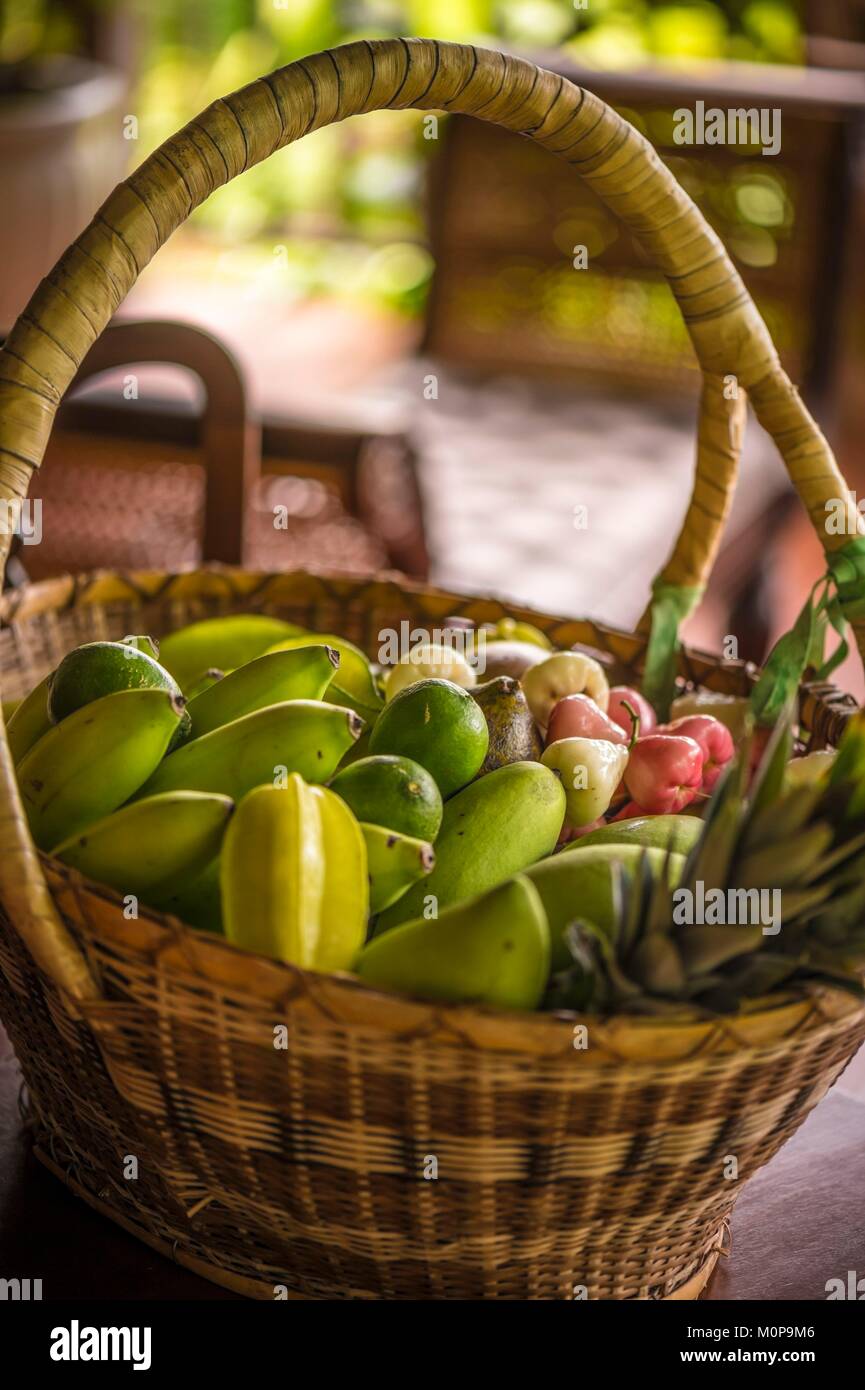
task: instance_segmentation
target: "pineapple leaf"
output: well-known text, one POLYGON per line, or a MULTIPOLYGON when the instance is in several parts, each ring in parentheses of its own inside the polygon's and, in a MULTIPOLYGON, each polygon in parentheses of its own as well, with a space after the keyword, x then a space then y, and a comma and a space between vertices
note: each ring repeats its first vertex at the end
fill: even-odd
POLYGON ((793 979, 800 965, 798 957, 777 953, 754 954, 745 961, 733 965, 725 973, 726 985, 743 997, 759 997, 778 988, 793 979))
POLYGON ((774 729, 765 749, 752 783, 750 815, 754 816, 777 802, 781 795, 787 763, 792 755, 793 740, 792 729, 792 710, 789 706, 774 729))
POLYGON ((817 909, 828 903, 832 895, 832 885, 829 883, 794 889, 783 890, 782 899, 782 907, 784 928, 797 923, 802 917, 812 918, 817 909))
POLYGON ((762 926, 708 925, 697 925, 683 929, 679 938, 679 947, 688 976, 703 975, 740 956, 752 953, 762 946, 764 939, 762 926))
MULTIPOLYGON (((818 865, 820 876, 831 874, 835 869, 843 869, 845 875, 850 876, 851 867, 848 861, 853 861, 853 880, 859 880, 865 877, 865 856, 861 855, 865 847, 865 831, 857 837, 844 842, 822 856, 818 865)), ((841 874, 833 875, 836 882, 841 879, 841 874)), ((810 877, 802 881, 808 882, 812 881, 810 877)))
POLYGON ((857 788, 860 796, 865 796, 865 711, 861 711, 847 725, 838 748, 838 752, 829 772, 829 787, 845 787, 851 784, 857 788))
POLYGON ((682 876, 682 886, 692 886, 701 880, 707 887, 724 887, 735 852, 745 808, 744 795, 744 780, 747 761, 745 753, 741 753, 721 778, 710 801, 704 820, 704 828, 685 865, 682 876))
POLYGON ((653 873, 646 853, 630 873, 617 863, 611 870, 615 929, 607 934, 589 922, 573 922, 566 937, 574 964, 551 981, 547 1005, 666 1016, 687 1007, 714 1014, 736 1012, 744 1001, 780 990, 802 990, 820 984, 843 988, 865 997, 865 714, 851 722, 830 773, 818 783, 785 786, 785 770, 792 746, 792 716, 789 710, 771 736, 749 794, 750 745, 741 748, 707 802, 702 830, 677 883, 668 854, 660 872, 653 873), (714 888, 726 896, 728 926, 675 921, 676 887, 693 891, 695 903, 714 888), (752 896, 764 892, 781 892, 782 933, 767 932, 753 919, 752 896))
POLYGON ((628 961, 628 970, 650 994, 677 997, 681 995, 687 984, 687 978, 680 954, 673 942, 665 936, 657 933, 643 936, 628 961))
MULTIPOLYGON (((643 894, 630 874, 626 874, 620 862, 615 862, 611 868, 611 886, 615 917, 619 925, 617 946, 620 959, 626 959, 634 944, 639 938, 641 930, 642 906, 643 894)), ((642 875, 646 856, 641 855, 637 871, 638 875, 642 875)))
POLYGON ((767 845, 777 845, 784 840, 800 832, 809 822, 813 816, 822 794, 819 788, 810 786, 798 786, 785 791, 777 802, 765 808, 750 820, 745 843, 749 849, 761 848, 767 845))
POLYGON ((806 881, 806 875, 820 869, 820 863, 833 841, 832 826, 818 824, 806 827, 795 836, 773 845, 747 852, 737 862, 735 868, 736 886, 746 888, 773 888, 784 889, 806 881))

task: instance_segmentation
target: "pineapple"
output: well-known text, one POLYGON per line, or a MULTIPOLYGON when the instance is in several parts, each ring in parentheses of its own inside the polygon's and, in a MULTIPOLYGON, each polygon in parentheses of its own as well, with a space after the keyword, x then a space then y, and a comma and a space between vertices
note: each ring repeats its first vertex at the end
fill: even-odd
POLYGON ((666 1013, 692 1005, 716 1012, 734 1012, 745 999, 822 980, 865 995, 865 715, 860 714, 848 727, 832 767, 812 785, 785 785, 784 770, 793 745, 789 719, 781 722, 773 734, 750 792, 747 786, 750 747, 746 745, 714 793, 705 815, 705 827, 674 887, 668 870, 654 877, 646 860, 631 878, 620 869, 616 886, 616 927, 612 937, 586 921, 573 922, 567 938, 574 964, 552 980, 547 1005, 606 1012, 666 1013))

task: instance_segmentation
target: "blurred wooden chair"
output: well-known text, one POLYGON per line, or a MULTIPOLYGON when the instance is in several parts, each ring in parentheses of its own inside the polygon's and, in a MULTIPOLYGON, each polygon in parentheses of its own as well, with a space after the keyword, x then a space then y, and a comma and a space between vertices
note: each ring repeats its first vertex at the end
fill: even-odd
MULTIPOLYGON (((436 269, 423 349, 434 362, 477 382, 520 376, 526 385, 562 383, 562 407, 546 395, 537 409, 536 473, 545 437, 563 433, 562 418, 577 391, 588 404, 582 433, 573 433, 573 500, 584 501, 589 486, 609 492, 595 503, 597 514, 612 514, 624 497, 642 496, 631 480, 645 453, 637 431, 628 431, 634 403, 658 426, 646 434, 662 439, 665 414, 693 403, 699 382, 694 355, 669 288, 633 239, 566 164, 552 154, 482 121, 450 116, 431 170, 431 237, 436 269)), ((531 54, 539 62, 599 94, 645 132, 725 241, 770 329, 788 370, 833 436, 845 413, 839 347, 844 341, 842 321, 858 261, 857 225, 849 215, 855 156, 865 119, 865 88, 859 74, 727 63, 696 72, 657 65, 626 72, 580 69, 560 53, 531 54), (776 157, 764 158, 757 148, 675 144, 674 112, 700 102, 723 109, 778 108, 784 138, 776 157)), ((734 510, 711 585, 722 634, 736 634, 741 655, 760 661, 776 625, 772 564, 796 500, 774 453, 751 426, 734 510)), ((653 461, 653 493, 637 507, 626 577, 634 594, 620 621, 635 622, 643 605, 645 578, 659 561, 642 555, 651 541, 648 502, 665 514, 683 507, 683 478, 660 457, 653 461)), ((605 537, 600 531, 580 537, 586 575, 604 573, 605 537)), ((572 605, 592 612, 595 588, 587 581, 572 605)), ((497 441, 500 473, 508 469, 507 441, 497 441)), ((616 576, 611 574, 602 587, 608 601, 616 576)), ((477 389, 471 405, 472 419, 480 415, 477 389)), ((510 430, 515 449, 528 447, 510 430)))
MULTIPOLYGON (((437 266, 427 325, 426 350, 442 361, 489 370, 518 369, 569 382, 591 380, 646 393, 697 391, 699 380, 694 354, 668 286, 645 252, 566 163, 529 141, 515 141, 500 128, 466 117, 449 117, 433 169, 431 238, 437 266), (577 248, 585 250, 585 267, 575 269, 577 248)), ((865 87, 859 74, 729 62, 694 71, 656 64, 629 71, 588 70, 559 53, 532 54, 533 58, 606 99, 647 136, 724 241, 774 336, 786 368, 813 397, 832 386, 832 349, 843 299, 846 218, 852 162, 865 115, 865 87), (753 145, 676 143, 676 112, 696 107, 726 111, 778 110, 778 150, 768 159, 753 145)))
POLYGON ((276 569, 312 567, 361 572, 393 567, 422 577, 427 565, 420 497, 412 454, 402 435, 384 436, 279 422, 262 426, 250 416, 242 373, 227 349, 209 333, 179 322, 114 322, 90 350, 61 409, 33 494, 43 505, 39 545, 18 545, 7 582, 99 567, 179 569, 210 561, 276 569), (201 405, 140 391, 136 366, 166 363, 193 373, 201 389, 201 405), (109 374, 98 390, 93 382, 109 374))

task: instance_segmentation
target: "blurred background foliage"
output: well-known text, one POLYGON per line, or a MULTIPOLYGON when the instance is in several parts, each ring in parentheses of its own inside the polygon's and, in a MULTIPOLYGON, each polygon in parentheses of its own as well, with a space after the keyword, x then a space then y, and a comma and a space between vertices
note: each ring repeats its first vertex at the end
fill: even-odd
MULTIPOLYGON (((295 58, 353 39, 407 34, 534 49, 557 49, 588 66, 623 69, 656 61, 673 63, 730 59, 785 64, 802 62, 803 38, 796 0, 607 0, 182 0, 4 0, 0 22, 0 63, 9 65, 41 53, 85 51, 95 26, 117 11, 135 17, 132 112, 137 116, 139 139, 129 145, 134 165, 210 101, 295 58)), ((320 131, 280 153, 216 193, 194 216, 189 230, 219 245, 245 248, 236 273, 246 273, 278 256, 286 296, 335 291, 368 297, 411 314, 420 312, 434 266, 424 243, 423 180, 427 142, 417 112, 384 113, 320 131)), ((768 179, 714 192, 712 196, 738 200, 742 230, 737 249, 752 265, 773 254, 773 228, 782 230, 789 213, 782 191, 768 179)))

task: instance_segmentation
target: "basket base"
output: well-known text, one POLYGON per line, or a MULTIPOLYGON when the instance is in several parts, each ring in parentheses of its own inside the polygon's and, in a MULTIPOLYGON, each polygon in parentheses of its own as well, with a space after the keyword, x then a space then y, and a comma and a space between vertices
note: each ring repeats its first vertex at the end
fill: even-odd
MULTIPOLYGON (((264 1301, 321 1301, 306 1295, 288 1292, 279 1300, 274 1300, 274 1289, 272 1284, 254 1280, 199 1259, 187 1253, 180 1247, 161 1240, 131 1221, 77 1182, 37 1144, 32 1151, 41 1164, 90 1207, 165 1258, 174 1262, 199 1277, 244 1297, 264 1301)), ((720 1244, 713 1249, 699 1268, 689 1279, 661 1301, 692 1301, 697 1299, 707 1285, 721 1252, 720 1244)))

